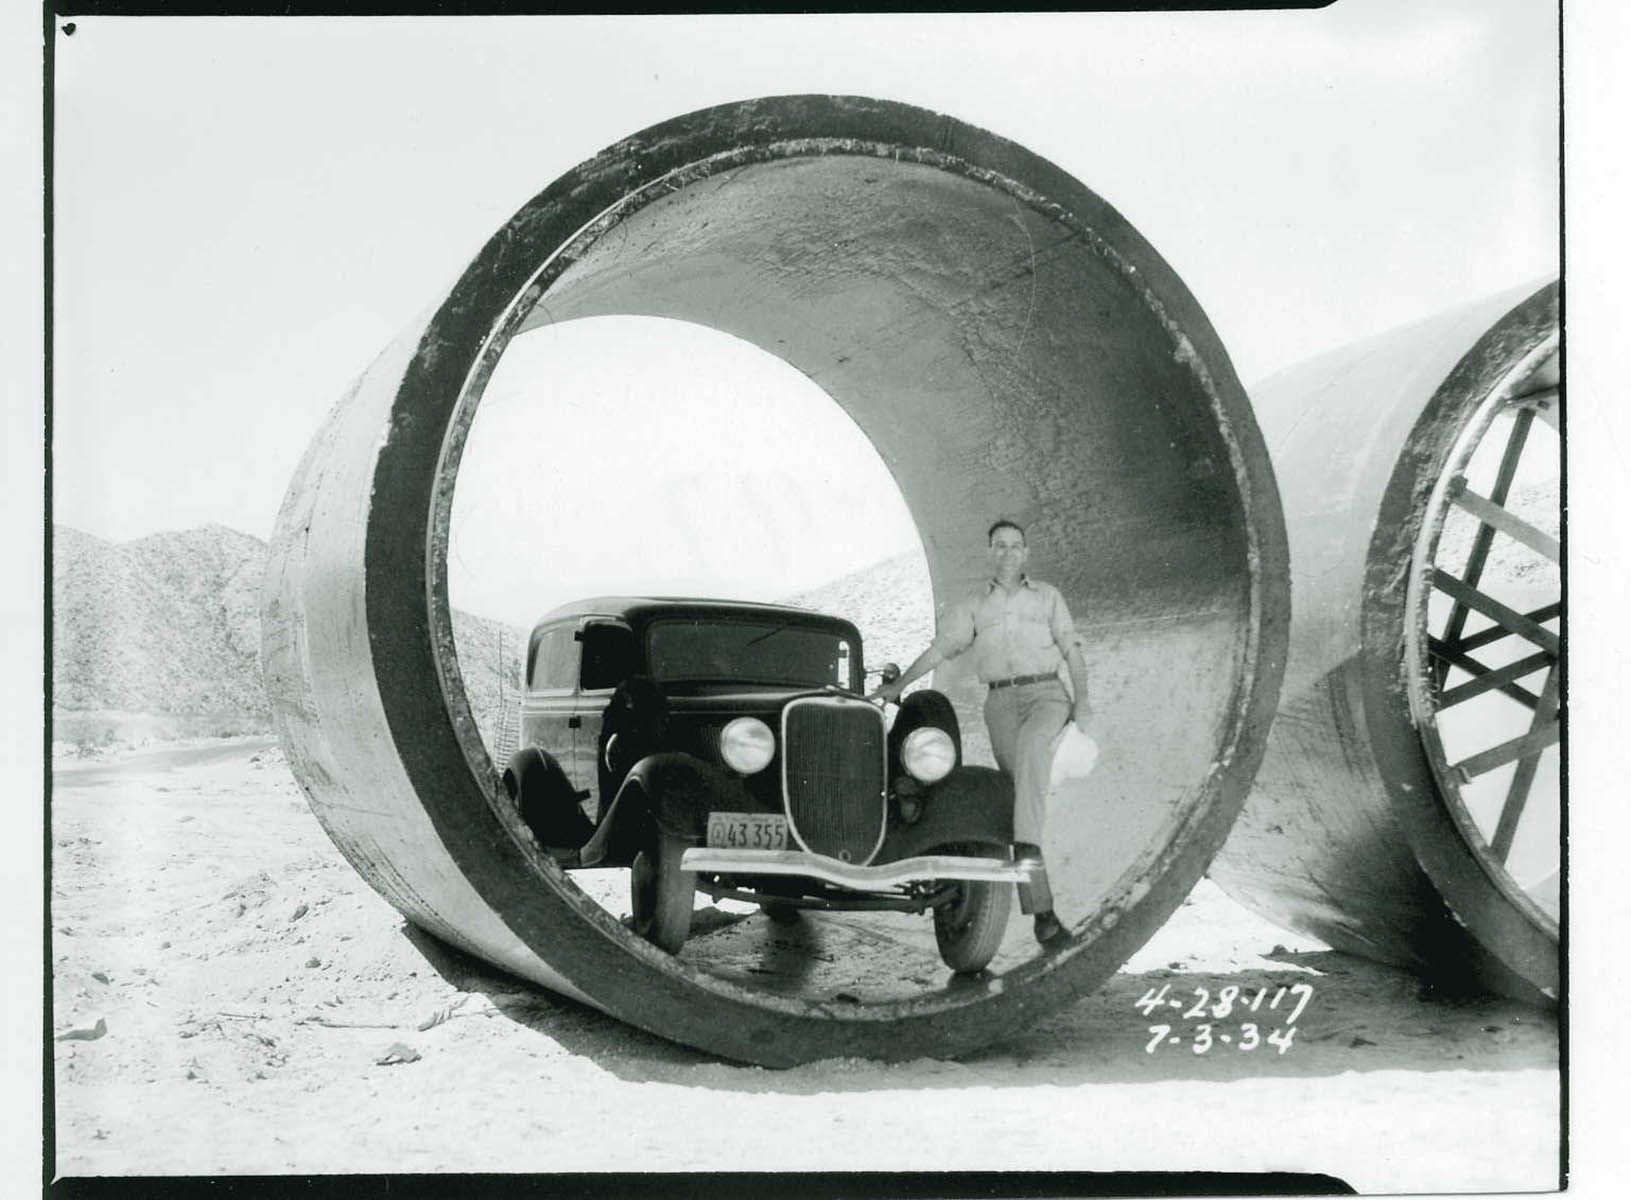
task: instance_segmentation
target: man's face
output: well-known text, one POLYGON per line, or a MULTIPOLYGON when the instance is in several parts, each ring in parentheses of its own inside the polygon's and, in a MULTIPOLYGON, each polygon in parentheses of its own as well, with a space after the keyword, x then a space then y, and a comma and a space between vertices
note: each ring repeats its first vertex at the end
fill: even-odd
POLYGON ((1011 527, 1001 527, 991 535, 988 549, 994 575, 1000 580, 1010 583, 1018 579, 1024 570, 1028 556, 1028 551, 1023 534, 1011 527))

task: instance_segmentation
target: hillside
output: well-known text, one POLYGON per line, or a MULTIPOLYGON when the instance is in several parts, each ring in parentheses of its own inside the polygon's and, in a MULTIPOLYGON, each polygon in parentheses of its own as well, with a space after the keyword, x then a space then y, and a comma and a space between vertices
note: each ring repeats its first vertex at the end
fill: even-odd
MULTIPOLYGON (((257 538, 216 524, 114 543, 59 524, 53 529, 52 700, 57 739, 89 746, 187 736, 271 731, 271 716, 261 677, 259 603, 268 544, 257 538)), ((494 621, 455 610, 454 625, 467 692, 484 733, 495 723, 502 698, 514 699, 522 633, 494 621)))
MULTIPOLYGON (((85 746, 272 730, 270 713, 261 678, 259 596, 268 544, 257 538, 216 524, 116 543, 59 524, 53 531, 52 696, 56 739, 85 746)), ((861 626, 869 663, 907 662, 926 645, 934 627, 926 571, 920 554, 909 551, 789 598, 789 602, 847 617, 861 626)), ((514 706, 526 631, 455 609, 454 629, 467 695, 490 747, 505 707, 514 706)))
POLYGON ((57 708, 187 715, 236 714, 265 721, 270 718, 259 670, 259 595, 266 545, 255 538, 217 525, 154 535, 118 545, 60 525, 53 530, 53 703, 57 708))
POLYGON ((892 660, 903 668, 927 646, 934 633, 934 615, 927 566, 920 552, 913 550, 885 559, 832 582, 788 597, 785 602, 849 619, 857 625, 862 635, 866 663, 873 668, 892 660))
POLYGON ((466 692, 478 726, 489 750, 498 745, 498 735, 505 711, 518 707, 522 657, 527 631, 456 609, 452 613, 455 642, 466 692))

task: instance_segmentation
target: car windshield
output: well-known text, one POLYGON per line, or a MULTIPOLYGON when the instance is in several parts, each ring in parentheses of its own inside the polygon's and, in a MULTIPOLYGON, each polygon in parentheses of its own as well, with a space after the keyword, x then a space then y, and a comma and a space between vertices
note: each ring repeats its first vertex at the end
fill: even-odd
POLYGON ((659 682, 708 681, 778 684, 814 687, 833 685, 854 689, 859 656, 855 645, 833 630, 772 618, 757 621, 691 618, 653 622, 648 635, 648 655, 651 673, 659 682))

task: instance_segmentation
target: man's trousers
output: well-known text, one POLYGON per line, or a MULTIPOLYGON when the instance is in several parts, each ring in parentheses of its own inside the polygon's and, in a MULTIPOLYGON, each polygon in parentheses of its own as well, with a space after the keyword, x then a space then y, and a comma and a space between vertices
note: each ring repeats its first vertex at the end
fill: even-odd
MULTIPOLYGON (((989 690, 983 710, 992 748, 999 767, 1013 778, 1015 794, 1014 841, 1042 847, 1046 805, 1050 784, 1054 739, 1071 719, 1073 707, 1061 680, 1056 679, 989 690)), ((1051 910, 1051 893, 1044 878, 1035 888, 1019 887, 1022 912, 1051 910)))

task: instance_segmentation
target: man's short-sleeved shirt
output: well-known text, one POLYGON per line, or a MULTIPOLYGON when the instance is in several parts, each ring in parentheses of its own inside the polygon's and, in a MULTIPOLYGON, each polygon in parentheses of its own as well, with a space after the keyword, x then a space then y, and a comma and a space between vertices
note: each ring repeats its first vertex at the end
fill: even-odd
POLYGON ((944 661, 973 648, 976 671, 982 682, 1058 672, 1070 647, 1079 644, 1072 620, 1062 595, 1050 585, 1025 576, 1011 593, 993 579, 945 610, 932 646, 944 661))

